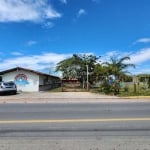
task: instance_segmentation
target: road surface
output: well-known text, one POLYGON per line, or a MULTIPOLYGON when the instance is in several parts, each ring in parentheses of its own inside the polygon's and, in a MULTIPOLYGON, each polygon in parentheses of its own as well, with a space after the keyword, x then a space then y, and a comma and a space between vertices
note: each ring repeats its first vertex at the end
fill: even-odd
POLYGON ((150 103, 94 103, 88 104, 86 103, 66 104, 60 103, 62 104, 0 104, 0 149, 9 149, 9 145, 11 146, 10 149, 21 149, 23 144, 25 149, 35 149, 40 148, 42 144, 44 149, 49 149, 51 144, 51 149, 69 149, 83 149, 95 150, 104 149, 137 149, 139 148, 147 150, 150 149, 150 103))

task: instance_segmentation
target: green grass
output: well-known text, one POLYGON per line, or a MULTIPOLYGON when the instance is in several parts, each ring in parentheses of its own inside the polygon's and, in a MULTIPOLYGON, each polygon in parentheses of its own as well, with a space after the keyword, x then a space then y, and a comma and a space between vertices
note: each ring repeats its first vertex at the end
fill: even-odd
MULTIPOLYGON (((134 89, 134 85, 128 85, 128 91, 125 91, 125 89, 123 86, 120 90, 120 93, 117 95, 121 97, 136 96, 150 96, 150 88, 149 90, 146 86, 142 85, 139 85, 139 88, 137 85, 136 88, 137 89, 135 93, 134 89)), ((94 93, 100 93, 104 94, 104 92, 102 92, 98 89, 100 88, 93 88, 89 90, 94 93)), ((112 91, 111 93, 108 93, 108 95, 113 95, 112 91)))
POLYGON ((150 89, 149 89, 143 85, 138 85, 140 86, 136 85, 136 90, 135 92, 134 85, 128 85, 128 91, 125 91, 124 88, 121 88, 119 95, 120 96, 150 96, 150 89))
POLYGON ((50 90, 50 92, 62 92, 62 88, 60 86, 59 88, 55 88, 50 90))

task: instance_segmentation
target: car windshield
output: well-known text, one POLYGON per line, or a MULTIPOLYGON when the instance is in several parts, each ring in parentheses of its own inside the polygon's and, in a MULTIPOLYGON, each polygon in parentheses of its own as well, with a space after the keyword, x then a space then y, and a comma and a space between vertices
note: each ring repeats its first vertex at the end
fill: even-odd
POLYGON ((13 86, 15 84, 12 82, 11 82, 2 83, 6 86, 13 86))

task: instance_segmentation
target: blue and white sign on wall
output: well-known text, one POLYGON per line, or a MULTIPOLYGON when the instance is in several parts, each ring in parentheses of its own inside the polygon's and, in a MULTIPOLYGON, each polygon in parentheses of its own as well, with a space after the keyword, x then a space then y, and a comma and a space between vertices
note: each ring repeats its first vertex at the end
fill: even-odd
POLYGON ((25 74, 18 74, 18 76, 17 74, 15 78, 15 82, 17 85, 21 85, 24 86, 30 83, 28 82, 27 77, 25 74))

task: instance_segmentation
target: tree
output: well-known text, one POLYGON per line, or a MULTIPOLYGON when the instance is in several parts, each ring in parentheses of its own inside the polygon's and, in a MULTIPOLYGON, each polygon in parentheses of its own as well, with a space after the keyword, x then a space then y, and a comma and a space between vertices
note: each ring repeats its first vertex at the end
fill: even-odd
POLYGON ((101 86, 105 91, 105 93, 114 92, 114 94, 118 94, 120 90, 120 85, 121 87, 122 83, 121 81, 126 79, 127 77, 126 73, 128 72, 125 70, 129 67, 135 67, 135 65, 133 64, 127 63, 124 61, 130 60, 130 57, 123 57, 119 59, 117 59, 112 57, 111 59, 110 57, 110 62, 107 62, 103 63, 106 68, 107 73, 106 73, 104 81, 102 85, 101 86))
POLYGON ((56 71, 61 71, 62 73, 62 77, 68 79, 78 78, 78 73, 80 69, 81 65, 81 60, 79 56, 75 54, 73 54, 73 56, 62 61, 58 63, 56 67, 56 71))
POLYGON ((104 79, 109 77, 109 72, 108 67, 101 65, 103 64, 98 63, 94 66, 93 77, 94 78, 96 79, 93 81, 97 82, 105 80, 104 79))
POLYGON ((93 72, 98 59, 99 59, 99 57, 92 55, 81 55, 73 54, 73 56, 62 61, 58 63, 56 67, 56 71, 61 71, 62 73, 62 77, 65 78, 69 79, 71 78, 75 78, 79 80, 80 82, 84 84, 87 79, 87 64, 89 69, 88 70, 89 80, 90 84, 91 82, 92 84, 95 79, 93 77, 93 72))
POLYGON ((83 54, 85 55, 80 55, 81 61, 82 59, 81 64, 81 82, 85 82, 87 79, 87 65, 88 67, 88 73, 89 77, 88 75, 89 79, 89 82, 92 83, 95 81, 94 74, 93 74, 95 66, 98 62, 97 61, 99 60, 100 56, 98 57, 94 55, 87 55, 83 54))
POLYGON ((116 81, 118 79, 119 81, 122 77, 123 79, 123 76, 127 73, 126 69, 129 67, 135 67, 135 66, 134 64, 126 63, 124 62, 131 59, 129 58, 131 57, 123 57, 119 59, 113 58, 114 57, 110 58, 110 62, 107 62, 105 63, 108 68, 109 72, 110 75, 114 75, 116 81))

